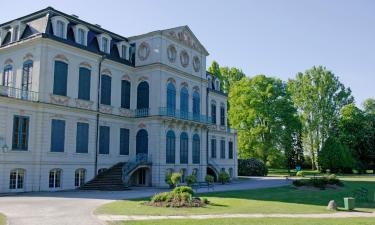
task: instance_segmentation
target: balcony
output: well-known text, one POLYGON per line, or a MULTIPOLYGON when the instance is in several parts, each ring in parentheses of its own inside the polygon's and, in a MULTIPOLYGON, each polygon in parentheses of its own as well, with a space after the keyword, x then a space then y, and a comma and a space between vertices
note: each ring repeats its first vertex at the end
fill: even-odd
POLYGON ((186 112, 169 108, 165 107, 160 107, 159 110, 159 115, 161 116, 165 116, 174 118, 179 119, 191 121, 201 123, 207 124, 211 124, 212 123, 212 119, 206 115, 198 115, 188 112, 186 112))
POLYGON ((39 93, 38 92, 28 91, 23 90, 12 87, 4 86, 0 85, 0 96, 2 96, 19 99, 28 101, 32 101, 37 102, 39 97, 39 93))

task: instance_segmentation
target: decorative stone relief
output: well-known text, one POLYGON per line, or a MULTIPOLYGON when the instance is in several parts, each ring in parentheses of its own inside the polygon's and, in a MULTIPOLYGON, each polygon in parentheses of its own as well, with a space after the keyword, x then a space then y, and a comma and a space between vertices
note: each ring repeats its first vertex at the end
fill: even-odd
POLYGON ((196 56, 194 56, 193 61, 193 67, 195 72, 199 72, 201 67, 201 63, 199 58, 196 56))
POLYGON ((183 67, 187 67, 189 63, 189 57, 188 53, 184 50, 182 50, 180 54, 180 58, 181 64, 183 67))
POLYGON ((174 39, 179 41, 188 46, 196 50, 200 51, 198 45, 188 33, 186 30, 183 30, 176 33, 176 31, 171 31, 167 34, 174 39))
POLYGON ((50 97, 51 103, 61 105, 67 106, 69 103, 70 97, 64 96, 62 96, 50 94, 50 97))
POLYGON ((167 48, 167 52, 168 60, 172 63, 174 63, 176 60, 177 55, 177 51, 174 45, 169 45, 168 50, 167 48))
POLYGON ((112 114, 113 108, 113 106, 106 105, 102 105, 101 103, 100 107, 100 111, 104 113, 112 114))
POLYGON ((88 101, 79 99, 75 99, 76 105, 76 107, 84 109, 91 109, 93 104, 93 102, 92 101, 88 101))
POLYGON ((129 109, 119 108, 119 111, 121 116, 130 117, 132 116, 132 111, 129 109))
POLYGON ((142 61, 146 60, 148 57, 150 53, 150 47, 148 43, 144 42, 142 42, 139 47, 138 50, 138 58, 142 61))

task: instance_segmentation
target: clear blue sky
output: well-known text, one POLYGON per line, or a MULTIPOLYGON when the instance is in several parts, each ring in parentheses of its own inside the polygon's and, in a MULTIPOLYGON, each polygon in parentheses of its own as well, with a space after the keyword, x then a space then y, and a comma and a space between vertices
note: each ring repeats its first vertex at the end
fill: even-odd
POLYGON ((61 0, 47 0, 41 1, 15 0, 10 4, 1 4, 0 23, 13 19, 43 8, 50 6, 69 14, 76 14, 82 19, 92 23, 98 23, 104 28, 125 36, 131 36, 155 30, 169 28, 182 25, 188 25, 211 54, 208 58, 208 67, 212 60, 218 61, 221 66, 234 66, 240 68, 249 76, 263 74, 277 77, 285 80, 295 76, 296 72, 304 71, 314 65, 323 65, 334 72, 346 86, 350 86, 355 97, 358 105, 366 98, 375 96, 375 0, 314 0, 309 1, 305 0, 252 0, 190 0, 186 1, 174 0, 114 0, 96 1, 61 0))

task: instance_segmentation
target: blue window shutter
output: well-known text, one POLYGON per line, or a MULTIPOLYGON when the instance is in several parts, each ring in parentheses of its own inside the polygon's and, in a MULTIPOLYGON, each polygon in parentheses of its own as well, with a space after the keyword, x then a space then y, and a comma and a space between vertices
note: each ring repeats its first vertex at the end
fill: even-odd
POLYGON ((121 95, 121 107, 126 109, 130 109, 130 94, 131 84, 130 82, 126 80, 122 80, 121 95))
POLYGON ((171 130, 167 132, 166 147, 166 163, 170 164, 174 164, 175 162, 175 133, 171 130))
POLYGON ((193 139, 193 163, 195 164, 199 164, 200 162, 200 139, 198 134, 194 134, 193 139))
POLYGON ((136 137, 136 154, 148 154, 148 132, 144 129, 142 129, 138 131, 136 137))
POLYGON ((211 104, 211 111, 212 123, 215 124, 216 124, 216 105, 215 104, 211 104))
POLYGON ((188 136, 186 132, 182 132, 180 136, 180 163, 183 164, 188 164, 188 136))
POLYGON ((88 140, 89 128, 89 124, 85 123, 77 123, 77 127, 76 142, 76 153, 88 153, 88 140))
POLYGON ((68 70, 68 66, 66 63, 59 61, 55 61, 54 76, 53 94, 57 95, 66 96, 67 94, 67 82, 68 70))
POLYGON ((173 115, 175 111, 176 105, 176 91, 175 87, 173 83, 169 83, 167 87, 167 104, 168 114, 172 114, 173 115))
POLYGON ((231 140, 229 143, 228 149, 229 147, 229 157, 228 155, 229 159, 233 159, 233 143, 231 140))
POLYGON ((220 147, 220 158, 224 159, 225 157, 225 140, 221 140, 220 147))
POLYGON ((109 150, 110 132, 110 128, 107 126, 100 126, 99 139, 99 154, 109 154, 109 150))
POLYGON ((51 125, 51 152, 64 152, 65 134, 65 122, 66 121, 53 119, 51 125))
POLYGON ((79 69, 79 86, 78 95, 78 99, 86 100, 90 100, 90 96, 91 78, 91 72, 89 69, 80 67, 82 68, 79 69))
POLYGON ((140 83, 137 88, 137 109, 144 109, 149 108, 149 86, 147 82, 145 81, 144 81, 140 83))
POLYGON ((121 128, 120 131, 120 155, 129 155, 129 129, 121 128))
POLYGON ((216 139, 211 139, 211 156, 212 158, 216 158, 216 139))
POLYGON ((102 75, 101 78, 101 104, 106 105, 111 105, 111 77, 107 75, 102 75))

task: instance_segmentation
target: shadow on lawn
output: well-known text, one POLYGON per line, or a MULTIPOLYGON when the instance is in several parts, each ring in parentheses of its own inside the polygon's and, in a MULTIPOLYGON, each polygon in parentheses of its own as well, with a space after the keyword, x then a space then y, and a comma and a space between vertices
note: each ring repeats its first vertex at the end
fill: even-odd
POLYGON ((221 192, 200 194, 200 196, 209 197, 232 198, 266 201, 280 202, 322 206, 326 206, 330 200, 335 200, 339 207, 344 207, 343 197, 353 197, 353 191, 358 188, 363 187, 369 190, 368 198, 368 202, 364 201, 365 200, 359 201, 357 198, 356 204, 356 208, 375 208, 374 198, 375 182, 351 181, 344 181, 345 186, 338 189, 314 190, 308 190, 296 189, 295 187, 291 186, 272 188, 239 191, 221 192))

